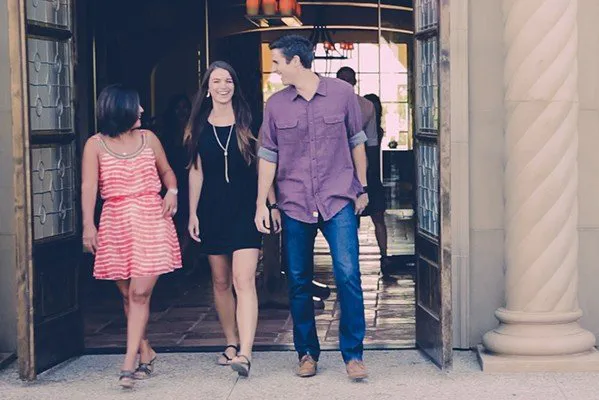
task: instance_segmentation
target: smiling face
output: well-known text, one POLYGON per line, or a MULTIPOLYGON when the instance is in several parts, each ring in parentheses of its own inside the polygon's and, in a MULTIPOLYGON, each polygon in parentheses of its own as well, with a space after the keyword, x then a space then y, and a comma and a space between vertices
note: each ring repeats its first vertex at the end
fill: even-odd
POLYGON ((210 75, 208 86, 208 92, 214 101, 223 104, 231 103, 235 89, 235 85, 229 72, 224 69, 217 68, 210 75))
POLYGON ((293 85, 300 70, 301 63, 296 55, 288 62, 283 54, 280 49, 272 49, 272 69, 274 73, 278 74, 281 78, 283 84, 288 85, 293 85))

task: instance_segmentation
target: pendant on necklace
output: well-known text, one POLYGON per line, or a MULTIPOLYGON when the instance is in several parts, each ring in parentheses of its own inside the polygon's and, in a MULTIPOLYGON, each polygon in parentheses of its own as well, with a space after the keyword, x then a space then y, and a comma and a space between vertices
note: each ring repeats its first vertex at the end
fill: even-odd
POLYGON ((217 142, 219 146, 223 151, 224 157, 225 181, 228 183, 230 183, 228 171, 228 149, 234 125, 233 123, 230 128, 227 140, 225 146, 223 146, 219 138, 214 125, 212 125, 214 135, 217 142))

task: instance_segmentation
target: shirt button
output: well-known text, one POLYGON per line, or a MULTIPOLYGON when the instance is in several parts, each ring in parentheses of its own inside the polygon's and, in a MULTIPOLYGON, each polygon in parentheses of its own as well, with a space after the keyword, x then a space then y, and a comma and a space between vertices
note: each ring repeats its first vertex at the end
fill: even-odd
POLYGON ((318 217, 318 213, 319 212, 315 211, 312 213, 313 217, 318 217))

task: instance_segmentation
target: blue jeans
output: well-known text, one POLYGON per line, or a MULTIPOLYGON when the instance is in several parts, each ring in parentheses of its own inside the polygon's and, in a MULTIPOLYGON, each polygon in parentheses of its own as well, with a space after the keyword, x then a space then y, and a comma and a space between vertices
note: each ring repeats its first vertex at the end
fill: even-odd
POLYGON ((316 225, 298 221, 284 214, 282 218, 286 251, 285 255, 288 268, 288 275, 290 310, 294 325, 294 344, 300 358, 309 353, 317 361, 321 352, 317 334, 311 288, 313 277, 313 265, 314 241, 319 228, 330 246, 333 262, 333 270, 337 287, 337 296, 341 309, 341 315, 339 331, 340 347, 343 359, 346 363, 352 360, 362 360, 365 329, 364 305, 359 266, 359 251, 357 225, 357 218, 354 212, 354 205, 350 203, 328 221, 320 220, 316 225))

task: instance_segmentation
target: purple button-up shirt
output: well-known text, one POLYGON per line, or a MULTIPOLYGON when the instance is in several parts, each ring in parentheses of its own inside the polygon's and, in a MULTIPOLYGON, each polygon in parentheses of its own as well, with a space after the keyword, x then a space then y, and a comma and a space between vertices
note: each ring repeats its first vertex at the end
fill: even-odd
POLYGON ((320 214, 325 221, 330 219, 350 202, 354 201, 362 190, 362 186, 357 177, 351 153, 353 147, 366 142, 367 138, 362 129, 362 120, 360 107, 352 86, 336 78, 321 77, 315 96, 309 102, 300 96, 294 87, 290 86, 271 96, 266 105, 263 123, 260 132, 260 145, 258 157, 278 165, 276 176, 278 207, 291 218, 307 223, 316 223, 320 214))

